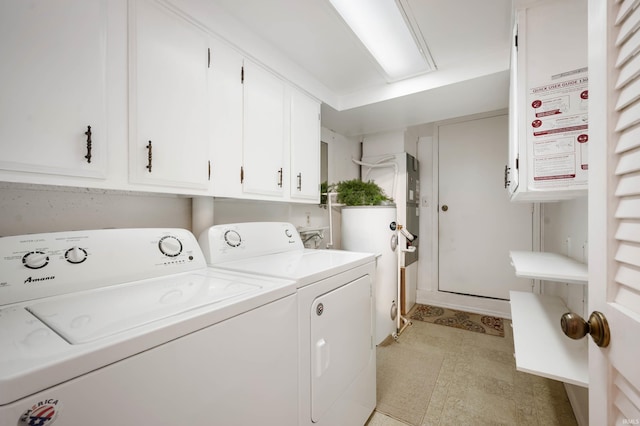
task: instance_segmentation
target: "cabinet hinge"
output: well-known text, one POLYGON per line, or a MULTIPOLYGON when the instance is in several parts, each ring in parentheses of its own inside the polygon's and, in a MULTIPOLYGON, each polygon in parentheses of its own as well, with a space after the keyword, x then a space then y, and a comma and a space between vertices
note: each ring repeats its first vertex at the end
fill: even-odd
POLYGON ((209 159, 208 164, 208 179, 210 182, 211 178, 211 162, 209 159))
POLYGON ((244 66, 242 66, 241 69, 241 84, 245 83, 244 82, 244 66))
POLYGON ((210 68, 211 62, 211 50, 212 49, 208 48, 208 68, 210 68))
POLYGON ((243 166, 241 166, 240 175, 240 182, 242 185, 244 178, 244 171, 243 166))

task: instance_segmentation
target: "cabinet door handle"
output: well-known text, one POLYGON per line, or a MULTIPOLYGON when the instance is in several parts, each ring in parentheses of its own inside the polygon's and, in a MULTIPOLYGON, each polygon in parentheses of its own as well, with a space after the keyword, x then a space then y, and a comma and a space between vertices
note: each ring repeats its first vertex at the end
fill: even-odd
POLYGON ((283 182, 283 170, 281 167, 278 171, 278 187, 282 188, 283 182))
POLYGON ((301 191, 302 183, 302 175, 300 172, 297 176, 297 190, 300 191, 301 191))
POLYGON ((510 167, 507 165, 505 165, 504 176, 504 188, 507 189, 510 183, 510 179, 509 181, 508 178, 510 171, 510 167))
POLYGON ((146 167, 151 174, 152 170, 152 141, 149 140, 148 144, 146 147, 148 151, 148 163, 146 167))
POLYGON ((92 140, 91 138, 92 134, 91 130, 91 126, 87 126, 87 130, 84 134, 87 136, 86 145, 87 153, 84 158, 86 159, 88 163, 91 163, 92 153, 92 140))

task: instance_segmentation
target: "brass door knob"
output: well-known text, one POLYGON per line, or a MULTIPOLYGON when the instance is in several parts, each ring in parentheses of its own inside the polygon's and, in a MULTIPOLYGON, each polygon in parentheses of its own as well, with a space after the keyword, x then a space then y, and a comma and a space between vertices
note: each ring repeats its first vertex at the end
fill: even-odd
POLYGON ((442 207, 442 211, 446 211, 445 212, 448 210, 448 206, 447 205, 443 205, 442 207))
POLYGON ((590 316, 588 322, 575 313, 569 312, 562 315, 561 320, 561 328, 565 335, 573 339, 580 339, 589 333, 596 344, 600 347, 607 347, 610 342, 610 330, 605 316, 601 312, 595 311, 590 316))

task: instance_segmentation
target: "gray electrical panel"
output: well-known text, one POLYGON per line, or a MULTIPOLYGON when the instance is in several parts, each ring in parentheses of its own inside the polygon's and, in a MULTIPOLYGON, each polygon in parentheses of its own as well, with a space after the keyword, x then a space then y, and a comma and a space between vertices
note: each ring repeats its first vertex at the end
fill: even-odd
POLYGON ((405 226, 407 230, 413 234, 419 236, 410 244, 416 247, 415 252, 407 252, 405 256, 405 267, 418 260, 419 244, 420 239, 419 222, 419 208, 420 192, 419 169, 419 163, 417 159, 410 154, 406 154, 406 180, 407 178, 406 187, 406 219, 405 226))

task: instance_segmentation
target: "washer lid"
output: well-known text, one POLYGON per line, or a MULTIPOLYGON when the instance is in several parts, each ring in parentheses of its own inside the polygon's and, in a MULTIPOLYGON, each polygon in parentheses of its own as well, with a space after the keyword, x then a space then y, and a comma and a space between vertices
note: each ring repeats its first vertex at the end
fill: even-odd
POLYGON ((88 292, 77 293, 64 297, 29 305, 25 308, 71 344, 86 343, 125 331, 207 305, 211 305, 242 294, 259 291, 262 287, 256 284, 249 284, 233 278, 213 277, 197 273, 187 274, 110 287, 88 292))

